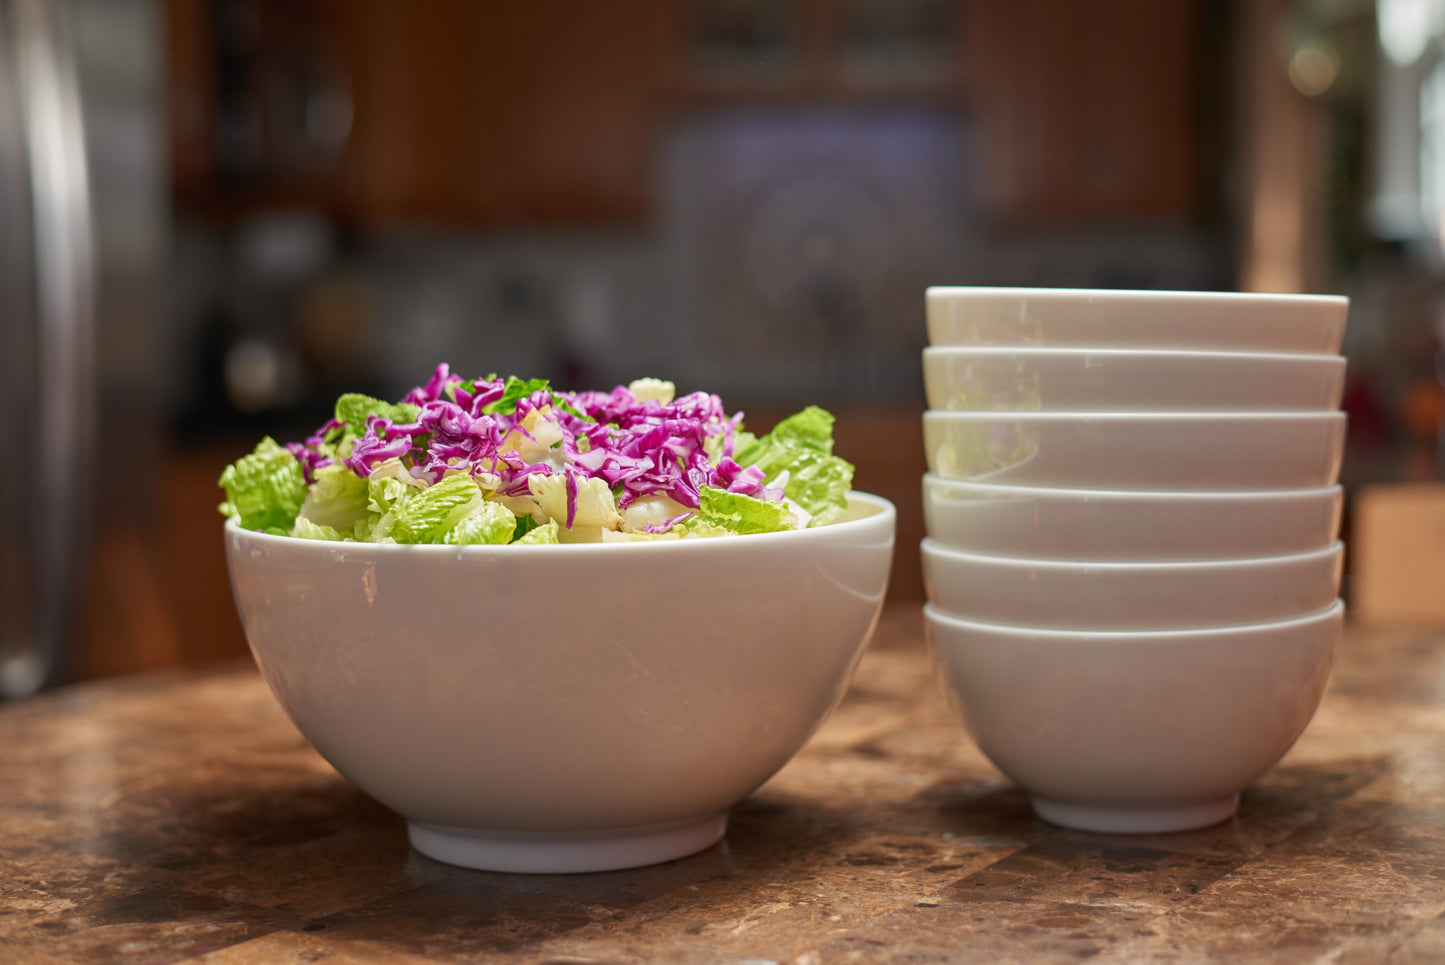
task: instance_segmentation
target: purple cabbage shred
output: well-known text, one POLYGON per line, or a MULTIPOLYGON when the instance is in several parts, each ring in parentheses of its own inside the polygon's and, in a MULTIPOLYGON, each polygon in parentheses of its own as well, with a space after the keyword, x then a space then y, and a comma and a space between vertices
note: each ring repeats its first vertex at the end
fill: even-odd
MULTIPOLYGON (((413 423, 398 423, 378 415, 369 416, 364 427, 348 427, 332 418, 304 442, 288 444, 311 483, 317 470, 339 459, 363 479, 388 460, 399 459, 412 476, 434 482, 451 469, 498 476, 496 491, 505 496, 527 496, 530 476, 565 473, 568 528, 574 524, 579 481, 598 478, 615 494, 619 510, 645 496, 664 494, 689 510, 698 509, 701 488, 707 486, 771 501, 781 500, 783 491, 765 486, 762 470, 741 466, 731 458, 742 414, 727 415, 718 396, 697 392, 664 402, 637 399, 628 388, 570 393, 542 390, 519 399, 514 412, 489 414, 482 411, 505 396, 505 379, 467 381, 440 364, 426 383, 409 391, 403 399, 421 410, 413 423), (562 438, 545 460, 529 464, 517 450, 522 441, 538 444, 537 434, 522 424, 534 414, 559 426, 562 438), (346 431, 355 437, 348 451, 337 452, 336 441, 346 431), (715 462, 708 454, 710 444, 720 455, 715 462)), ((656 529, 665 529, 686 516, 684 512, 656 529)))

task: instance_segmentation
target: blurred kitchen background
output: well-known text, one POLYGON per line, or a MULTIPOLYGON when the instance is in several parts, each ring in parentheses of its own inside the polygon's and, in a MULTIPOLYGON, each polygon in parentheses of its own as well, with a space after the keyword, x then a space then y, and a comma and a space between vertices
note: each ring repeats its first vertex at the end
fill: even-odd
POLYGON ((263 434, 295 439, 324 420, 339 391, 397 397, 443 360, 467 376, 496 372, 548 377, 563 388, 606 387, 648 374, 718 393, 757 427, 812 401, 838 413, 838 451, 858 464, 858 486, 891 497, 901 509, 894 597, 922 599, 917 557, 924 287, 951 284, 1330 292, 1351 295, 1348 483, 1441 478, 1445 400, 1445 0, 213 0, 0 0, 0 281, 3 391, 12 455, 0 480, 1 690, 16 694, 41 683, 243 655, 222 557, 215 477, 263 434))

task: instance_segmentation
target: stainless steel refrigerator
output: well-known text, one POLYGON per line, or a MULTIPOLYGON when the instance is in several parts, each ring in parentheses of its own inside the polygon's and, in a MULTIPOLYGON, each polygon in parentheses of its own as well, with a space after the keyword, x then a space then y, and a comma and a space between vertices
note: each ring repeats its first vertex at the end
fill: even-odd
POLYGON ((22 696, 65 678, 84 599, 85 577, 98 519, 105 513, 143 512, 154 491, 154 455, 165 401, 165 317, 163 292, 167 233, 163 9, 155 0, 0 0, 0 427, 4 455, 0 457, 0 697, 22 696))

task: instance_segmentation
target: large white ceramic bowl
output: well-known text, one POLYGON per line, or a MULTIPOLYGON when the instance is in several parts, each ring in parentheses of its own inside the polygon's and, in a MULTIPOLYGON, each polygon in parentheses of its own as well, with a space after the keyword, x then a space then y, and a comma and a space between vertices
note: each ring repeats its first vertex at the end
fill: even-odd
POLYGON ((932 287, 927 290, 927 331, 933 345, 980 345, 1094 348, 1178 349, 1336 354, 1340 350, 1349 302, 1345 297, 1271 294, 1005 288, 932 287))
POLYGON ((1162 413, 956 412, 931 410, 924 413, 925 454, 929 471, 947 478, 1044 487, 1207 491, 1311 488, 1333 484, 1338 477, 1345 440, 1345 415, 1340 412, 1292 412, 1270 413, 1218 412, 1162 413))
POLYGON ((1281 411, 1337 409, 1341 402, 1346 364, 1342 356, 1285 354, 1093 349, 930 347, 923 350, 923 375, 928 406, 935 409, 990 411, 1281 411))
POLYGON ((838 701, 875 624, 888 580, 896 512, 883 498, 853 493, 848 513, 836 523, 803 531, 654 543, 444 547, 312 541, 247 532, 228 522, 225 542, 239 614, 260 670, 300 731, 343 776, 406 818, 414 847, 441 861, 492 870, 571 873, 666 861, 707 847, 722 837, 728 809, 785 764, 838 701))
POLYGON ((1338 594, 1343 564, 1343 544, 1338 542, 1316 550, 1282 556, 1210 561, 1133 563, 1057 561, 982 555, 954 550, 926 537, 921 545, 924 578, 928 599, 943 612, 986 623, 1069 630, 1155 630, 1229 626, 1291 618, 1325 608, 1338 594))
POLYGON ((1212 630, 1124 633, 1090 633, 1001 627, 953 618, 931 607, 925 610, 927 629, 938 672, 968 732, 991 762, 1029 793, 1037 814, 1056 824, 1102 832, 1165 832, 1205 826, 1231 817, 1239 794, 1279 760, 1307 726, 1325 690, 1342 630, 1343 606, 1337 603, 1320 612, 1285 621, 1212 630))
POLYGON ((942 545, 973 553, 1043 559, 1130 562, 1224 559, 1280 555, 1321 548, 1333 542, 1340 532, 1343 492, 1339 485, 1293 490, 1225 492, 1153 492, 1048 488, 949 480, 927 472, 922 485, 924 522, 927 534, 942 545))

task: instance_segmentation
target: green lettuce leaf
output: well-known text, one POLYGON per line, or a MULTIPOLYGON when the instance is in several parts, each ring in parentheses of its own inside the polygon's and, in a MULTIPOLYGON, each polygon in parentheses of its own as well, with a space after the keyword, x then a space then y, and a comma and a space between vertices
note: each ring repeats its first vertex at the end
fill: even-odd
POLYGON ((411 494, 393 506, 394 520, 390 535, 401 543, 440 543, 445 535, 465 517, 471 514, 482 501, 480 490, 471 478, 463 474, 454 474, 411 494))
POLYGON ((367 491, 367 513, 358 520, 353 529, 356 540, 377 542, 394 539, 392 530, 396 517, 396 509, 425 487, 423 482, 412 477, 399 460, 394 457, 379 464, 366 479, 367 491))
POLYGON ((550 391, 550 383, 545 379, 522 380, 514 376, 509 376, 505 379, 503 394, 501 398, 482 407, 481 413, 492 415, 500 413, 511 414, 515 411, 517 402, 521 399, 529 396, 538 391, 550 391))
POLYGON ((409 403, 390 403, 359 393, 348 393, 340 396, 336 404, 334 415, 337 420, 345 423, 349 434, 356 436, 364 434, 368 416, 375 415, 388 419, 395 423, 413 423, 421 413, 419 407, 409 403))
POLYGON ((534 526, 513 542, 519 544, 557 544, 559 540, 559 528, 556 520, 550 520, 543 525, 534 526))
POLYGON ((334 411, 334 418, 343 425, 326 430, 316 448, 324 456, 334 459, 344 459, 350 456, 354 443, 365 433, 368 416, 375 415, 387 418, 396 423, 412 423, 419 417, 420 407, 409 403, 390 403, 359 393, 347 393, 338 398, 334 411))
POLYGON ((535 518, 528 514, 524 514, 516 516, 515 528, 510 541, 513 542, 519 542, 529 533, 540 525, 535 518))
POLYGON ((835 420, 831 413, 817 406, 810 406, 777 424, 769 435, 774 442, 790 448, 809 449, 831 454, 833 442, 832 433, 835 420))
POLYGON ((400 543, 432 543, 461 545, 483 543, 504 544, 510 541, 516 528, 516 517, 501 503, 485 501, 476 482, 466 473, 454 473, 433 484, 409 494, 390 508, 393 518, 389 535, 400 543))
POLYGON ((294 526, 288 535, 299 538, 333 541, 339 541, 344 539, 344 535, 332 527, 315 523, 303 516, 302 516, 297 518, 294 526))
POLYGON ((764 501, 746 495, 704 486, 700 491, 700 509, 684 524, 684 528, 718 527, 735 534, 747 534, 782 531, 796 528, 796 521, 785 504, 764 501))
POLYGON ((459 520, 440 539, 441 543, 452 545, 468 545, 479 544, 502 545, 511 541, 516 527, 516 517, 508 508, 497 502, 482 501, 475 511, 459 520))
POLYGON ((368 512, 369 490, 367 480, 357 475, 344 463, 334 462, 316 470, 313 483, 300 509, 300 519, 343 533, 351 531, 368 512))
POLYGON ((301 465, 293 455, 269 437, 265 437, 251 454, 243 457, 226 468, 219 479, 219 485, 225 489, 228 499, 218 507, 222 514, 239 518, 241 527, 251 530, 290 530, 305 499, 307 489, 301 465))
POLYGON ((787 473, 783 486, 786 495, 812 516, 808 526, 822 525, 839 517, 847 508, 846 495, 851 487, 854 467, 845 460, 832 454, 834 416, 817 406, 809 407, 777 424, 769 435, 757 439, 746 433, 738 433, 733 458, 744 467, 756 465, 764 472, 767 482, 771 484, 787 473))

